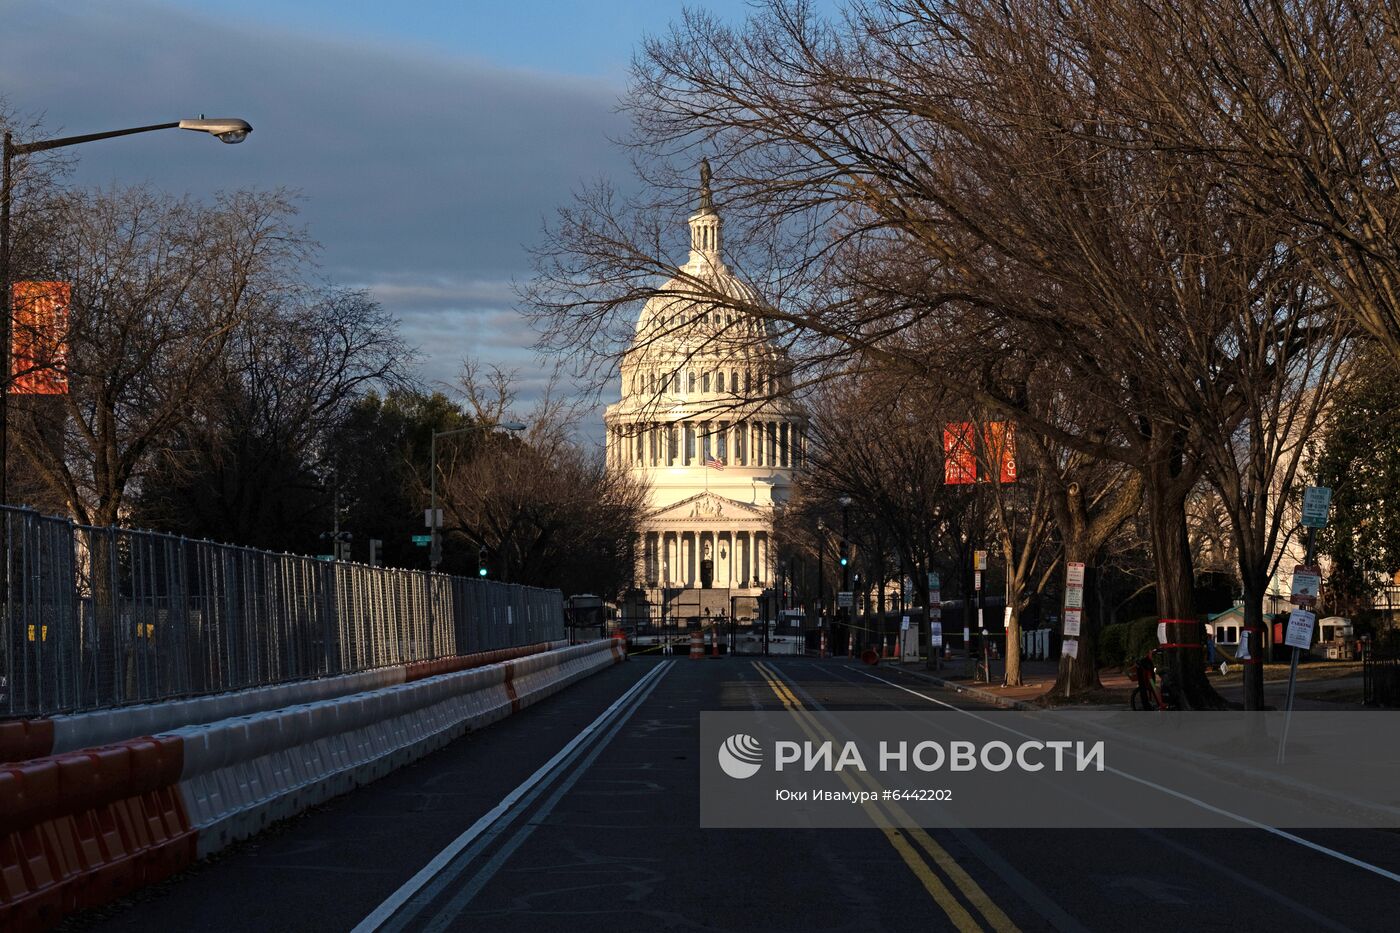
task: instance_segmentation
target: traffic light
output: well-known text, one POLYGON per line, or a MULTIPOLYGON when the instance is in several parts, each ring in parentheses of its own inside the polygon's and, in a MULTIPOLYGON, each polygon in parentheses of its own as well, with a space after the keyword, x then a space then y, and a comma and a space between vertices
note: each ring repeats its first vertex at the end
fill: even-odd
POLYGON ((479 562, 478 573, 479 577, 484 578, 488 577, 487 556, 487 549, 484 545, 479 548, 479 562))
POLYGON ((849 562, 848 553, 848 545, 846 541, 842 540, 839 547, 839 561, 841 566, 844 567, 848 566, 849 562))

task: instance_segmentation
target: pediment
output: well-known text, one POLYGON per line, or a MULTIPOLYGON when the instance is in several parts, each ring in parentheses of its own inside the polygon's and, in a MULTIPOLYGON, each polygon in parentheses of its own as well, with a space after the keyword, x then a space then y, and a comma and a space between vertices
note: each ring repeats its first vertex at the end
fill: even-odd
POLYGON ((650 513, 646 519, 648 523, 657 522, 736 521, 769 521, 769 515, 764 509, 710 492, 703 492, 650 513))

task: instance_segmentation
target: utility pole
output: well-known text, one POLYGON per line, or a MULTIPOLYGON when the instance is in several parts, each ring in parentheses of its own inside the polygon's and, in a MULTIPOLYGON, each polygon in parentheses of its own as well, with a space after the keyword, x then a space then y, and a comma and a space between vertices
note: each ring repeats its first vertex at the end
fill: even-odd
POLYGON ((826 622, 824 610, 824 575, 825 553, 825 537, 826 529, 823 521, 818 520, 817 526, 819 547, 818 580, 816 607, 818 619, 819 637, 823 642, 827 636, 826 629, 826 622))

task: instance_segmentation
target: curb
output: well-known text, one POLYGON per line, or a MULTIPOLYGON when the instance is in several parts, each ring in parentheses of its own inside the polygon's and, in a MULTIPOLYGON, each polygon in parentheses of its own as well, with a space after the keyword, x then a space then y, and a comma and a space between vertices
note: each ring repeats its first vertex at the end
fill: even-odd
POLYGON ((1006 708, 1027 711, 1045 711, 1046 708, 1020 700, 1003 697, 981 688, 966 686, 958 682, 952 681, 930 674, 925 671, 899 669, 903 673, 911 675, 957 693, 965 695, 1006 708))

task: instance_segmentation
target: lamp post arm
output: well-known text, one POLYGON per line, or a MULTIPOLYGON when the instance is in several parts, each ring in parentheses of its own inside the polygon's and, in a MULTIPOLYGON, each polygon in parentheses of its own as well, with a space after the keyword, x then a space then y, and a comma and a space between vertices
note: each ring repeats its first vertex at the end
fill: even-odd
POLYGON ((9 142, 7 133, 6 155, 22 155, 55 149, 99 140, 180 127, 180 122, 172 122, 83 135, 64 137, 19 144, 9 142))

